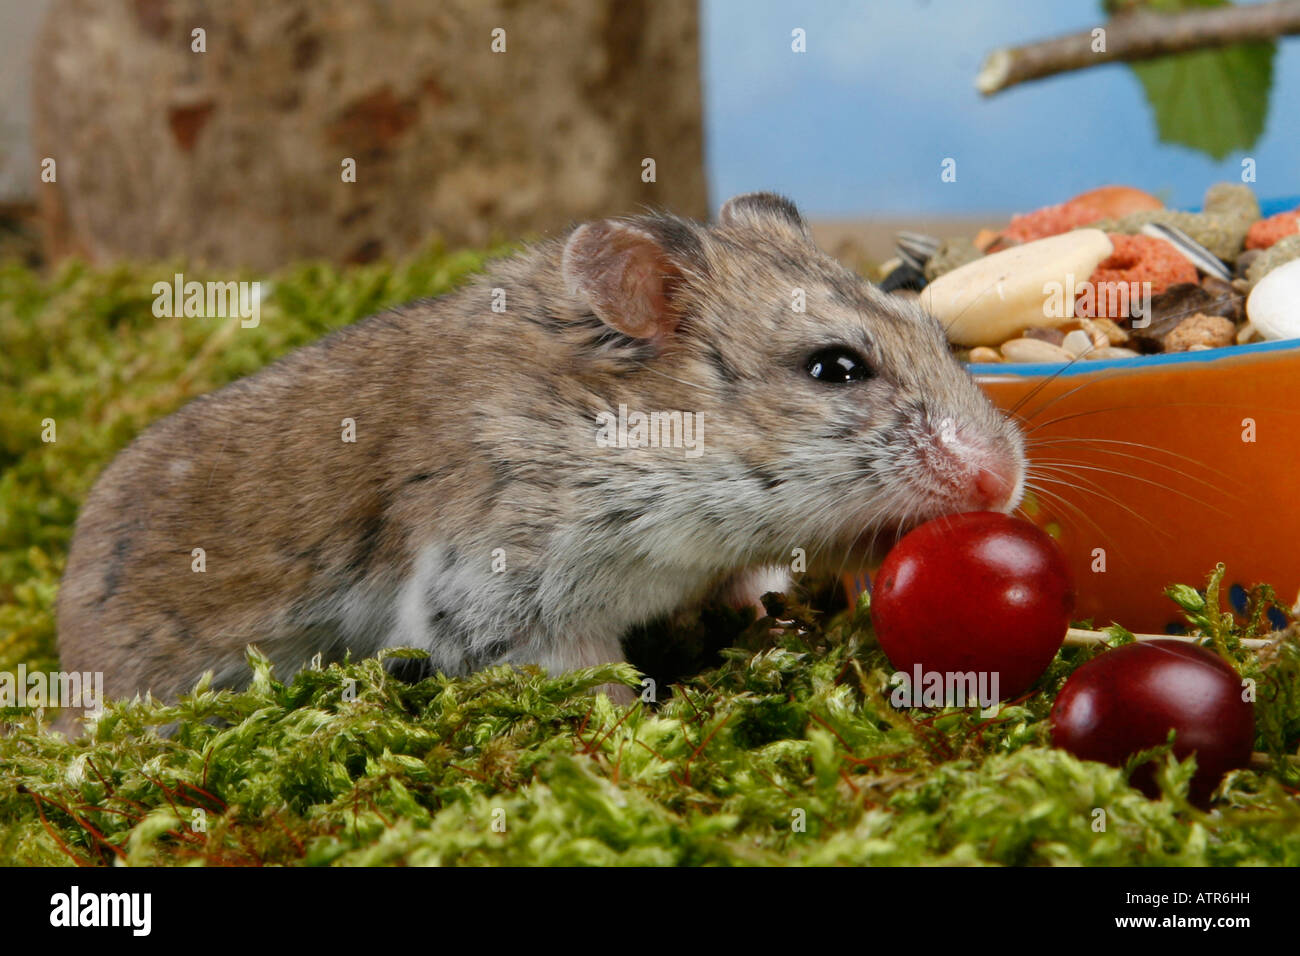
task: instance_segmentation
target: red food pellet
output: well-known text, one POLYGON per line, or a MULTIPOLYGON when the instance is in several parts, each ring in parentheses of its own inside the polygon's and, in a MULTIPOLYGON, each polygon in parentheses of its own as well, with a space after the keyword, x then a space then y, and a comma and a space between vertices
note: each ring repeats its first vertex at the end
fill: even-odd
POLYGON ((1248 231, 1245 243, 1246 249, 1266 249, 1287 236, 1300 232, 1300 208, 1287 212, 1283 212, 1258 221, 1251 225, 1248 231))
POLYGON ((1117 314, 1120 310, 1117 305, 1132 301, 1133 283, 1138 283, 1137 290, 1141 294, 1141 283, 1150 282, 1152 296, 1161 293, 1171 285, 1183 283, 1196 283, 1198 279, 1196 267, 1169 242, 1151 236, 1108 233, 1114 248, 1111 255, 1100 263, 1089 278, 1093 291, 1091 298, 1082 292, 1076 304, 1076 315, 1117 319, 1129 318, 1128 314, 1117 314), (1124 295, 1117 287, 1122 284, 1124 295))
POLYGON ((1042 208, 1030 213, 1015 216, 1002 234, 1002 239, 1023 243, 1060 234, 1081 226, 1096 222, 1104 217, 1102 212, 1089 203, 1072 200, 1065 203, 1042 208))

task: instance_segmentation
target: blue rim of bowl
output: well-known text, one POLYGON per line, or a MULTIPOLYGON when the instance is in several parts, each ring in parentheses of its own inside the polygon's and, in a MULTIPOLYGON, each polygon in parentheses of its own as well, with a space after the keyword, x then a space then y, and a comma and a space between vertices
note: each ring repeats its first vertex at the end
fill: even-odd
POLYGON ((1207 363, 1235 357, 1243 357, 1254 354, 1300 350, 1300 339, 1288 339, 1189 352, 1166 353, 1111 359, 1079 360, 1069 363, 968 363, 966 368, 973 376, 994 377, 1000 376, 1013 377, 1055 376, 1066 377, 1114 369, 1129 370, 1192 363, 1207 363))
MULTIPOLYGON (((1300 339, 1287 339, 1199 351, 1148 355, 1113 359, 1080 360, 1066 364, 1060 363, 970 363, 966 366, 971 375, 978 376, 1030 377, 1053 375, 1064 377, 1116 369, 1134 370, 1190 363, 1207 363, 1225 359, 1263 353, 1292 351, 1300 348, 1300 339)), ((1300 196, 1293 196, 1261 200, 1261 215, 1265 217, 1300 207, 1300 196)), ((1200 211, 1197 207, 1186 209, 1192 212, 1200 211)))

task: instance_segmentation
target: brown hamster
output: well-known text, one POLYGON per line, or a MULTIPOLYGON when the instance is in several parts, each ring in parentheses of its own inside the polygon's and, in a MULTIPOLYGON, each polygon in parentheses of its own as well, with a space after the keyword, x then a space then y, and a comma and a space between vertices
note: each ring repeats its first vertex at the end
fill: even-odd
POLYGON ((731 199, 711 226, 660 214, 590 223, 498 262, 458 291, 369 317, 193 403, 148 428, 103 472, 81 510, 58 602, 59 645, 64 669, 102 672, 109 697, 147 691, 172 700, 210 670, 218 687, 246 680, 245 646, 255 643, 286 677, 316 656, 365 656, 393 644, 427 649, 432 669, 458 675, 495 662, 533 663, 553 672, 621 659, 620 638, 632 625, 690 606, 723 586, 744 600, 773 587, 772 567, 788 566, 795 548, 832 571, 864 557, 875 539, 945 512, 1012 508, 1022 491, 1023 439, 953 359, 937 321, 912 303, 882 293, 817 249, 793 204, 772 194, 731 199))

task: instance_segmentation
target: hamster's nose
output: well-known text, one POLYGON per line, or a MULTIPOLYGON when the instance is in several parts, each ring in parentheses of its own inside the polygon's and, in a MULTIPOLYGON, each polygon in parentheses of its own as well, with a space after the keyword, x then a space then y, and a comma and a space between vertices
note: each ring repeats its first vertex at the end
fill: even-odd
POLYGON ((972 482, 970 500, 975 510, 985 510, 1007 512, 1016 504, 1013 498, 1019 484, 1019 469, 1011 463, 999 462, 978 466, 972 482))

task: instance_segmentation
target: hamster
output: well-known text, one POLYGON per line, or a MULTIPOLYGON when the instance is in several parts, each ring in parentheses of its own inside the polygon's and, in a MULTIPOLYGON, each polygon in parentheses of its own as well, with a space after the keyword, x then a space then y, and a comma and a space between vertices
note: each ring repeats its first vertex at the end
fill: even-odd
POLYGON ((713 225, 658 213, 587 223, 500 261, 458 290, 362 320, 188 405, 144 431, 101 475, 81 510, 56 607, 62 667, 103 673, 106 695, 177 698, 211 670, 216 688, 246 682, 245 645, 256 644, 286 678, 319 653, 327 660, 409 645, 429 652, 428 670, 456 675, 504 661, 554 672, 622 660, 621 637, 631 627, 723 593, 742 603, 781 586, 797 548, 811 570, 856 568, 907 527, 948 512, 1014 508, 1024 483, 1023 439, 952 356, 939 323, 914 303, 883 293, 819 250, 795 206, 783 197, 758 192, 729 200, 713 225))

